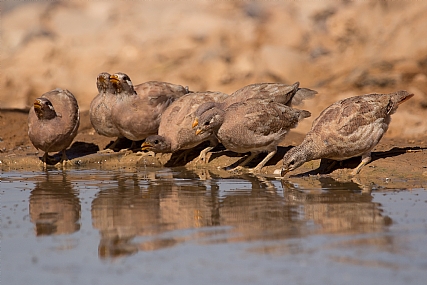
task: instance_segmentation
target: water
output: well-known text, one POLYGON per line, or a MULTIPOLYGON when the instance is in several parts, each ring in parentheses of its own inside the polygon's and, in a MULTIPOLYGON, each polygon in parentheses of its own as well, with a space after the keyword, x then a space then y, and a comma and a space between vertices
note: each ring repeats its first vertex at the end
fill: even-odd
POLYGON ((222 178, 208 171, 191 172, 181 169, 141 169, 113 171, 91 170, 78 170, 39 172, 6 172, 1 174, 1 284, 303 284, 424 284, 427 277, 427 192, 425 188, 402 189, 379 187, 374 184, 365 185, 350 181, 339 182, 329 178, 315 178, 283 181, 249 175, 222 178))

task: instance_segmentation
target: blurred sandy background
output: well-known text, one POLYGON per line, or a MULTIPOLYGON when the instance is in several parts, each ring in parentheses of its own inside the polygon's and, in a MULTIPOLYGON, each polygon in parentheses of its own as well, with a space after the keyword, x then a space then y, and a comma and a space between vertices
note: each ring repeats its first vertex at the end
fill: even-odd
POLYGON ((248 84, 259 82, 280 82, 290 84, 300 80, 301 86, 318 90, 320 95, 301 106, 313 113, 313 117, 300 124, 297 131, 306 132, 320 111, 335 101, 346 97, 374 92, 391 92, 402 89, 415 93, 415 97, 401 106, 395 115, 387 136, 421 137, 427 133, 427 1, 243 1, 223 1, 203 0, 181 1, 13 1, 1 1, 1 48, 0 109, 28 109, 35 98, 56 87, 69 89, 77 98, 82 111, 87 110, 92 99, 97 93, 95 76, 102 71, 113 73, 120 71, 127 73, 135 84, 151 80, 160 80, 189 86, 193 91, 214 90, 230 93, 248 84))

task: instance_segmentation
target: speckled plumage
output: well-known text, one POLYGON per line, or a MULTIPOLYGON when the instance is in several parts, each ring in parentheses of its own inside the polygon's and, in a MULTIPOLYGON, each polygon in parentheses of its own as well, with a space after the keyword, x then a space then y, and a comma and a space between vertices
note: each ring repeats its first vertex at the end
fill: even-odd
POLYGON ((307 161, 324 158, 340 161, 353 157, 362 156, 362 161, 352 174, 358 174, 361 168, 371 160, 371 151, 378 143, 388 128, 392 115, 400 104, 414 96, 405 91, 398 91, 398 92, 387 94, 371 94, 353 97, 338 101, 322 111, 318 118, 314 121, 311 129, 307 134, 303 142, 286 153, 283 159, 282 176, 286 173, 295 169, 307 161))
POLYGON ((98 95, 93 99, 90 105, 90 120, 93 127, 98 134, 109 137, 121 137, 120 131, 118 129, 114 124, 111 117, 111 112, 112 108, 116 101, 115 89, 113 87, 110 81, 110 74, 105 72, 98 74, 97 81, 98 95))
POLYGON ((175 101, 166 109, 162 115, 158 131, 158 135, 148 136, 142 146, 142 150, 150 150, 159 153, 169 153, 193 148, 205 141, 210 141, 210 146, 200 153, 199 160, 205 161, 206 152, 215 147, 219 143, 213 134, 207 133, 197 136, 191 126, 191 125, 195 118, 194 113, 199 106, 206 102, 217 102, 227 97, 227 94, 220 92, 196 92, 184 95, 175 101))
POLYGON ((279 83, 259 83, 251 84, 239 89, 231 94, 229 97, 224 100, 225 108, 235 103, 241 102, 252 98, 269 99, 274 101, 291 107, 292 106, 299 105, 303 100, 308 99, 314 96, 318 92, 307 88, 299 88, 299 82, 290 85, 279 83))
POLYGON ((243 166, 250 162, 258 153, 264 152, 268 152, 266 158, 257 165, 252 171, 255 172, 260 172, 262 167, 273 157, 277 150, 277 146, 283 139, 286 134, 291 128, 295 128, 300 120, 310 116, 310 112, 302 110, 298 110, 270 100, 256 98, 252 98, 242 102, 234 103, 224 110, 220 108, 213 108, 205 112, 200 118, 196 133, 213 132, 224 146, 229 150, 239 153, 251 152, 251 155, 239 166, 243 166))
POLYGON ((33 145, 37 148, 45 152, 42 160, 46 166, 48 152, 53 152, 62 151, 62 163, 66 160, 65 150, 71 143, 77 134, 80 118, 78 104, 74 96, 70 91, 57 88, 44 94, 35 100, 33 107, 30 109, 28 119, 28 135, 33 145))
POLYGON ((213 108, 218 108, 224 110, 229 106, 235 103, 242 102, 246 100, 256 98, 269 100, 283 104, 291 107, 300 104, 303 100, 311 98, 318 92, 307 88, 299 88, 299 82, 297 82, 292 85, 288 85, 279 83, 259 83, 251 84, 237 90, 221 102, 208 102, 199 106, 195 113, 195 119, 192 125, 197 127, 198 121, 202 114, 213 108))
POLYGON ((123 73, 117 73, 110 76, 110 80, 116 91, 117 100, 112 109, 112 119, 115 125, 123 136, 133 141, 137 141, 142 140, 151 135, 157 134, 161 116, 165 109, 174 101, 180 97, 188 93, 188 89, 182 86, 164 82, 152 81, 147 82, 134 86, 128 76, 123 73))

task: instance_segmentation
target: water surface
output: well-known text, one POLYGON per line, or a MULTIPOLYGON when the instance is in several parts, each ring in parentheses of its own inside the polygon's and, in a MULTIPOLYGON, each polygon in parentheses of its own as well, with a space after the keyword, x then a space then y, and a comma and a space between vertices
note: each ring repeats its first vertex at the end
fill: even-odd
POLYGON ((427 191, 423 188, 406 189, 378 187, 374 184, 363 185, 352 181, 339 182, 328 177, 284 181, 247 175, 222 178, 206 170, 190 171, 182 169, 145 169, 108 171, 96 170, 76 170, 40 172, 5 172, 1 174, 1 284, 245 284, 407 284, 424 284, 427 274, 427 191))

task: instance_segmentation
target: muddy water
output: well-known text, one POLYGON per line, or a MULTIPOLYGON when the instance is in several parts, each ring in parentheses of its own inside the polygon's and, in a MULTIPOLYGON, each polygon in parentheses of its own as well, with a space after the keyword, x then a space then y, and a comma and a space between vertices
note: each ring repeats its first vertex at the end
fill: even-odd
POLYGON ((190 171, 182 169, 142 169, 108 171, 96 170, 51 170, 47 172, 2 172, 1 177, 1 284, 286 284, 424 284, 427 274, 427 191, 423 188, 401 189, 389 183, 387 187, 350 181, 339 181, 325 177, 284 180, 257 177, 250 175, 222 178, 206 170, 190 171))

